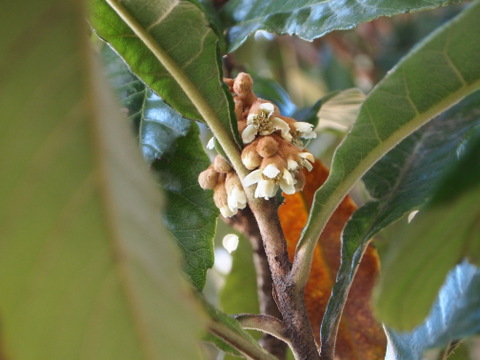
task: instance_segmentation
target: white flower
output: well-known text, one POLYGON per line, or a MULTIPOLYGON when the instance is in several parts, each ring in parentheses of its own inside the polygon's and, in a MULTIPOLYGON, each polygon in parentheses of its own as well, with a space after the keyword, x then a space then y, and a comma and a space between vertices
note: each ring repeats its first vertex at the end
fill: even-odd
POLYGON ((247 204, 247 200, 240 181, 238 177, 234 172, 230 172, 227 176, 225 182, 225 188, 227 200, 226 202, 229 212, 225 210, 228 213, 232 214, 228 216, 231 216, 237 213, 239 209, 244 209, 247 204))
POLYGON ((242 139, 245 144, 252 142, 255 138, 257 134, 262 135, 268 135, 280 129, 283 138, 291 142, 292 138, 289 126, 285 121, 277 117, 272 117, 274 110, 274 105, 271 103, 263 103, 259 105, 257 113, 250 113, 247 118, 247 126, 242 133, 242 139))
POLYGON ((263 180, 263 179, 258 182, 254 197, 259 198, 263 197, 267 200, 275 195, 278 189, 278 186, 271 180, 263 180))
POLYGON ((298 136, 305 139, 309 139, 316 138, 317 134, 313 131, 313 125, 309 123, 305 122, 295 122, 294 125, 295 128, 298 136))
POLYGON ((213 150, 215 147, 215 138, 213 137, 211 137, 207 143, 206 148, 210 150, 213 150))
POLYGON ((220 207, 219 209, 223 217, 228 218, 226 217, 230 217, 236 214, 236 212, 231 211, 229 207, 227 206, 222 206, 224 207, 220 207))
POLYGON ((280 172, 280 171, 273 163, 269 164, 263 169, 263 174, 269 178, 271 179, 275 179, 276 177, 280 172))
POLYGON ((314 168, 313 167, 311 163, 314 163, 315 160, 312 154, 308 152, 302 152, 298 153, 300 161, 300 165, 310 171, 314 168))
POLYGON ((239 209, 243 209, 246 207, 247 201, 246 196, 243 190, 237 186, 233 186, 227 194, 228 200, 228 207, 234 215, 235 214, 236 214, 239 209))
POLYGON ((288 170, 292 171, 296 171, 297 170, 299 166, 298 162, 294 161, 296 160, 289 159, 287 162, 287 166, 288 170))
POLYGON ((245 177, 244 182, 244 186, 250 186, 254 184, 258 184, 254 195, 257 199, 262 197, 267 200, 275 195, 279 188, 287 194, 291 194, 295 193, 295 189, 294 185, 296 181, 288 169, 284 168, 283 171, 279 170, 274 164, 269 164, 263 169, 257 169, 245 177))

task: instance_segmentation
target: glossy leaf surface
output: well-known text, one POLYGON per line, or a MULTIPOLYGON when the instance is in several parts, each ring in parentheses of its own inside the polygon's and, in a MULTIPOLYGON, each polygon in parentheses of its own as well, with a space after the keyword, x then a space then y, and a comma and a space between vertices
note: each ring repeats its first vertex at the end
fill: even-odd
POLYGON ((389 346, 386 359, 391 360, 419 360, 427 348, 438 347, 442 348, 449 345, 449 343, 480 332, 480 270, 466 261, 457 266, 449 273, 429 314, 428 318, 411 332, 397 332, 392 329, 387 329, 389 340, 389 346))
POLYGON ((135 129, 139 135, 139 141, 144 158, 154 171, 167 198, 164 214, 165 225, 178 241, 185 257, 185 271, 197 288, 202 289, 205 284, 207 270, 213 266, 213 240, 218 214, 218 210, 213 202, 211 191, 204 191, 197 183, 198 174, 209 166, 210 162, 200 140, 197 125, 183 118, 136 78, 117 55, 106 47, 103 52, 110 78, 118 93, 135 129))
POLYGON ((271 2, 259 0, 229 0, 222 10, 225 23, 229 27, 228 38, 231 52, 240 46, 249 35, 259 30, 264 30, 280 34, 296 35, 303 39, 311 41, 332 31, 350 29, 363 22, 369 21, 382 16, 391 16, 403 13, 431 9, 453 3, 458 3, 459 1, 438 0, 428 1, 404 0, 405 1, 379 0, 358 1, 352 0, 293 0, 278 2, 271 2))
POLYGON ((457 160, 459 148, 472 128, 480 123, 480 92, 476 92, 411 135, 382 158, 363 178, 365 185, 371 196, 375 199, 353 216, 351 223, 347 225, 345 237, 349 239, 352 244, 356 242, 352 239, 361 233, 360 228, 365 228, 363 238, 367 240, 380 230, 398 219, 405 214, 422 206, 431 196, 442 177, 457 160))
POLYGON ((146 3, 142 0, 133 0, 126 2, 120 2, 116 0, 90 0, 92 11, 92 23, 97 34, 112 46, 128 64, 131 70, 169 105, 186 118, 204 122, 207 117, 220 123, 227 134, 233 139, 238 139, 231 98, 222 82, 221 65, 217 47, 218 38, 200 4, 188 0, 175 1, 165 0, 146 3), (110 5, 116 6, 115 11, 110 5))
MULTIPOLYGON (((347 259, 346 263, 354 265, 362 251, 362 247, 380 230, 397 220, 409 212, 418 209, 431 197, 443 175, 457 159, 457 151, 470 130, 477 124, 480 116, 480 93, 475 93, 420 129, 403 141, 379 161, 363 178, 366 188, 374 199, 366 204, 357 211, 348 222, 343 234, 344 241, 343 256, 347 259)), ((349 266, 344 269, 345 273, 352 272, 354 268, 349 266)))
POLYGON ((2 175, 0 179, 0 296, 1 348, 8 360, 133 359, 198 358, 197 336, 201 328, 200 316, 193 309, 193 298, 182 279, 179 256, 161 221, 160 212, 163 201, 135 145, 98 65, 88 51, 84 12, 77 1, 25 1, 20 17, 17 2, 2 3, 0 50, 1 71, 0 104, 2 111, 0 122, 0 144, 2 175))
POLYGON ((300 257, 311 248, 319 234, 337 205, 358 179, 387 152, 425 123, 475 90, 480 87, 480 68, 474 59, 480 56, 480 44, 476 35, 480 30, 480 23, 476 20, 480 14, 480 2, 476 1, 459 16, 434 33, 398 64, 375 88, 369 95, 363 104, 357 121, 335 153, 329 178, 316 194, 308 225, 300 243, 301 248, 306 241, 309 245, 300 251, 300 257), (425 67, 425 62, 431 65, 425 67))
POLYGON ((453 168, 437 190, 428 206, 420 211, 410 224, 401 224, 396 229, 392 244, 385 255, 384 270, 379 286, 379 297, 375 307, 382 319, 390 326, 400 330, 410 330, 426 317, 448 272, 465 257, 478 264, 480 257, 480 213, 478 205, 480 201, 480 165, 479 161, 480 147, 480 137, 477 136, 457 165, 453 168), (395 278, 395 284, 387 283, 395 278))

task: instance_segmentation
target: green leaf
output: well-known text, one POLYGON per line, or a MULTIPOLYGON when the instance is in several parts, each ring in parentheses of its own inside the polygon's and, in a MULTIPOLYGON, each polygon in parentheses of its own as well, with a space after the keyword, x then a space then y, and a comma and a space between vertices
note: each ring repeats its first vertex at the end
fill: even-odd
POLYGON ((238 354, 236 350, 249 359, 268 360, 275 360, 276 358, 264 350, 251 335, 244 330, 242 328, 238 321, 207 304, 205 304, 212 321, 208 326, 212 336, 216 337, 216 341, 212 338, 208 339, 224 350, 231 354, 238 354))
POLYGON ((418 130, 403 141, 379 161, 363 178, 366 188, 374 198, 355 212, 347 224, 342 234, 342 260, 330 301, 324 319, 323 330, 326 334, 330 332, 335 319, 339 316, 353 279, 364 252, 371 238, 380 230, 426 202, 435 190, 442 176, 457 159, 457 149, 466 135, 473 126, 477 125, 480 114, 480 92, 476 92, 455 106, 418 130))
POLYGON ((232 268, 226 279, 225 284, 220 294, 220 301, 222 310, 228 314, 251 313, 259 313, 259 306, 258 302, 256 274, 252 253, 252 248, 247 239, 241 238, 237 248, 232 254, 232 268))
POLYGON ((387 250, 383 264, 383 272, 380 280, 376 305, 379 316, 390 326, 400 330, 410 330, 426 317, 449 270, 465 257, 478 264, 480 260, 480 213, 478 205, 480 201, 480 136, 477 136, 473 144, 458 163, 447 176, 445 182, 439 188, 426 209, 417 214, 411 224, 402 224, 395 229, 392 245, 387 250))
POLYGON ((213 266, 213 242, 218 214, 218 210, 214 204, 212 191, 206 191, 200 188, 197 180, 199 169, 204 170, 210 165, 199 142, 199 132, 196 124, 192 124, 186 136, 178 139, 176 143, 176 151, 167 154, 159 160, 154 162, 152 167, 164 189, 166 190, 167 204, 164 215, 166 226, 180 243, 186 259, 186 273, 190 276, 193 283, 201 290, 205 284, 207 270, 213 266))
MULTIPOLYGON (((324 185, 317 191, 307 226, 301 239, 297 253, 299 259, 306 257, 305 269, 309 268, 309 258, 321 231, 338 204, 358 180, 370 168, 387 152, 425 123, 480 87, 480 68, 476 61, 480 54, 480 43, 476 34, 480 33, 480 23, 476 20, 480 14, 480 2, 476 1, 460 15, 432 34, 398 64, 372 91, 363 104, 357 121, 335 153, 330 174, 324 185)), ((297 275, 303 278, 301 267, 297 275)))
POLYGON ((382 16, 391 16, 403 13, 432 9, 437 7, 460 2, 461 1, 436 0, 428 1, 406 0, 402 1, 378 0, 357 1, 353 0, 342 1, 338 0, 311 0, 289 1, 280 3, 257 0, 229 0, 222 9, 222 15, 226 26, 230 27, 228 31, 228 38, 231 52, 238 48, 247 38, 251 34, 261 29, 279 34, 295 35, 307 41, 311 41, 332 31, 350 29, 363 22, 367 22, 382 16))
POLYGON ((472 128, 480 123, 480 92, 476 92, 430 122, 404 140, 380 160, 363 178, 366 188, 374 199, 358 210, 347 224, 343 234, 346 256, 351 257, 361 243, 367 241, 379 231, 411 211, 415 210, 427 202, 438 185, 442 177, 457 160, 457 150, 472 128))
POLYGON ((183 118, 137 79, 128 69, 121 59, 106 46, 102 51, 110 78, 119 95, 132 121, 136 126, 143 155, 147 163, 151 165, 167 195, 167 202, 164 214, 165 225, 178 241, 186 259, 185 271, 197 288, 202 289, 205 284, 207 270, 213 266, 213 242, 218 214, 218 210, 213 201, 212 192, 201 189, 197 182, 198 174, 209 166, 210 162, 203 148, 196 124, 183 118))
POLYGON ((217 49, 218 38, 200 4, 194 1, 183 0, 177 1, 164 0, 158 1, 133 0, 121 2, 117 0, 90 0, 92 12, 91 20, 96 33, 114 48, 127 63, 132 71, 167 103, 184 117, 212 125, 233 142, 232 147, 237 148, 240 143, 231 97, 226 86, 222 81, 220 56, 217 49))
POLYGON ((424 352, 427 348, 439 347, 443 348, 451 343, 480 332, 480 270, 467 262, 463 262, 450 272, 440 291, 436 301, 430 312, 428 318, 411 332, 398 332, 392 329, 387 329, 389 343, 386 358, 393 360, 416 360, 421 359, 424 352))
POLYGON ((0 144, 2 174, 0 181, 0 312, 2 349, 9 360, 112 359, 199 359, 198 335, 201 330, 201 320, 193 305, 193 297, 182 278, 177 251, 162 225, 160 214, 162 200, 153 180, 133 142, 127 126, 102 77, 99 65, 91 59, 82 6, 76 1, 25 1, 20 17, 17 2, 2 3, 0 50, 1 76, 0 99, 0 144))

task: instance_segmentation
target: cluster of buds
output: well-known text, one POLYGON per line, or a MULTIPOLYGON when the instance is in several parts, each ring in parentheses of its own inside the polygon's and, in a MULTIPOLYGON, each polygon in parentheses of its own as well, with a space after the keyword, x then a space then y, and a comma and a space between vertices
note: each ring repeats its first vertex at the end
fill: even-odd
MULTIPOLYGON (((304 150, 301 138, 308 139, 316 137, 312 124, 298 121, 281 115, 277 107, 272 103, 256 97, 252 90, 253 84, 252 78, 247 73, 241 73, 234 79, 224 79, 234 97, 235 109, 238 125, 238 129, 244 144, 241 156, 242 161, 246 168, 251 171, 244 179, 243 184, 246 187, 257 184, 254 197, 268 199, 275 196, 279 189, 288 194, 292 194, 303 189, 305 178, 301 170, 305 168, 310 172, 314 159, 313 155, 304 150)), ((231 216, 246 206, 246 197, 238 177, 225 159, 221 158, 228 170, 223 173, 215 163, 220 161, 216 157, 213 165, 199 175, 199 182, 203 188, 209 188, 214 190, 214 200, 224 216, 231 216)))
POLYGON ((247 201, 241 182, 234 170, 230 165, 221 155, 217 155, 212 163, 207 169, 200 173, 198 180, 200 185, 204 189, 214 189, 214 201, 216 205, 220 210, 221 214, 225 217, 233 216, 239 209, 243 209, 246 207, 247 201))

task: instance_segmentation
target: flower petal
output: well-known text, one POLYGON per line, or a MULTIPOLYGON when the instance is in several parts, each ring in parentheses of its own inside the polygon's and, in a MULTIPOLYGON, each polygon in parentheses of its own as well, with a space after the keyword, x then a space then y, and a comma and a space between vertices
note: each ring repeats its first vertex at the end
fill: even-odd
POLYGON ((313 168, 312 164, 310 162, 306 161, 304 161, 302 165, 309 171, 311 171, 313 168))
POLYGON ((315 160, 314 157, 311 153, 307 152, 301 152, 297 154, 300 156, 300 157, 305 159, 311 162, 312 164, 315 160))
POLYGON ((295 188, 293 184, 289 184, 285 181, 282 179, 279 184, 283 192, 289 195, 293 194, 296 192, 295 188))
POLYGON ((220 211, 223 217, 228 218, 226 217, 230 217, 236 214, 236 210, 235 212, 231 211, 229 207, 227 206, 225 206, 220 208, 220 211))
POLYGON ((267 102, 259 105, 259 109, 267 113, 267 117, 271 116, 274 110, 274 105, 271 103, 267 102))
POLYGON ((280 171, 276 166, 275 164, 271 163, 272 164, 268 164, 263 170, 263 174, 269 178, 274 179, 280 172, 280 171))
POLYGON ((313 131, 313 125, 309 123, 305 122, 297 122, 293 124, 300 137, 307 139, 316 138, 317 134, 313 131))
POLYGON ((297 170, 299 166, 299 164, 295 161, 291 159, 290 158, 287 162, 287 166, 288 170, 293 171, 297 170))
POLYGON ((258 115, 253 113, 252 113, 247 116, 247 125, 250 125, 254 123, 258 115))
POLYGON ((282 180, 286 182, 286 184, 290 185, 294 185, 295 181, 295 180, 291 173, 286 169, 284 169, 282 176, 282 180))
POLYGON ((237 209, 241 209, 245 208, 246 204, 246 198, 245 194, 242 189, 236 186, 235 185, 232 189, 232 190, 228 196, 228 206, 232 212, 236 213, 239 210, 237 209))
POLYGON ((296 130, 296 131, 301 132, 307 132, 312 131, 313 127, 313 125, 309 123, 305 122, 296 122, 293 124, 296 130))
POLYGON ((289 133, 290 129, 290 128, 287 122, 286 122, 280 118, 276 117, 273 117, 271 120, 273 127, 277 130, 281 130, 282 134, 285 133, 289 133))
POLYGON ((211 137, 208 142, 206 146, 207 149, 212 150, 215 148, 215 138, 213 137, 211 137))
POLYGON ((263 179, 262 173, 262 169, 258 169, 251 172, 244 178, 243 183, 243 184, 245 187, 250 186, 256 183, 257 183, 263 179))
POLYGON ((273 181, 267 180, 261 180, 258 184, 255 193, 255 197, 258 198, 264 197, 267 200, 275 195, 278 188, 278 187, 273 181))
POLYGON ((242 139, 245 144, 252 142, 254 140, 257 133, 258 132, 256 127, 253 125, 248 125, 244 130, 242 133, 242 139))

